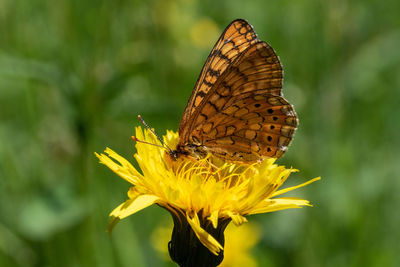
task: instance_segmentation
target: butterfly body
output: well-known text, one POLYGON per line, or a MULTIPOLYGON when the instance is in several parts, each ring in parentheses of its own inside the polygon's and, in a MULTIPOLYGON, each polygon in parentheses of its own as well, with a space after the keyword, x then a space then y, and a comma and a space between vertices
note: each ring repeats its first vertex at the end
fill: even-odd
POLYGON ((209 151, 208 150, 204 145, 197 145, 192 143, 188 143, 184 145, 178 145, 176 149, 174 150, 168 151, 169 156, 173 159, 176 160, 180 156, 184 156, 192 158, 196 160, 206 157, 209 151))
POLYGON ((183 115, 179 128, 179 141, 176 149, 168 153, 174 160, 181 156, 191 157, 196 159, 203 158, 209 153, 226 160, 244 163, 250 163, 261 161, 265 158, 272 157, 278 158, 283 155, 289 145, 298 124, 297 116, 292 105, 282 97, 283 70, 278 57, 275 52, 266 42, 260 41, 254 31, 252 26, 243 20, 239 19, 229 24, 213 48, 201 72, 183 115))

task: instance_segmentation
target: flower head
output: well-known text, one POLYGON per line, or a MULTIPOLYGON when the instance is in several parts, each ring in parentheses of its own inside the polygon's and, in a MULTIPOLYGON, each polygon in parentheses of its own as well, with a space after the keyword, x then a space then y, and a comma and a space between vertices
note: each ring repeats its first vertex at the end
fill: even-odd
MULTIPOLYGON (((110 149, 106 149, 104 154, 96 154, 102 164, 107 165, 110 169, 133 185, 128 192, 129 199, 112 211, 110 215, 112 219, 109 228, 110 232, 118 221, 151 205, 156 204, 166 209, 171 213, 174 220, 174 228, 169 248, 171 258, 180 264, 189 257, 203 257, 205 253, 213 253, 216 258, 208 264, 215 266, 221 262, 223 257, 224 231, 230 221, 237 225, 247 222, 246 216, 259 213, 263 213, 304 206, 310 206, 309 201, 302 199, 290 197, 277 197, 282 194, 316 181, 319 177, 299 185, 283 189, 278 189, 296 169, 287 169, 283 166, 275 165, 275 159, 271 158, 251 165, 242 165, 223 161, 211 155, 197 161, 183 157, 172 161, 163 148, 140 143, 136 143, 137 152, 134 156, 140 167, 141 173, 137 170, 125 159, 110 149), (191 249, 194 247, 204 250, 193 256, 191 249)), ((136 138, 159 145, 159 142, 150 131, 136 127, 136 138)), ((164 137, 164 142, 170 147, 176 147, 178 140, 178 134, 169 130, 164 137)))

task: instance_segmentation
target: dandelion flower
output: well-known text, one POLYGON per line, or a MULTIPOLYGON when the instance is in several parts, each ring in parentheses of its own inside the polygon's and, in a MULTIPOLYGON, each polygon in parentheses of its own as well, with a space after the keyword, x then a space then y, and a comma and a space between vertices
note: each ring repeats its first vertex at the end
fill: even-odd
MULTIPOLYGON (((100 161, 125 180, 132 184, 128 192, 129 199, 110 212, 111 219, 108 230, 111 231, 118 221, 154 204, 164 208, 171 213, 174 224, 173 232, 168 247, 171 258, 181 266, 217 266, 223 260, 224 230, 231 221, 237 226, 247 222, 246 216, 254 214, 263 213, 310 205, 309 201, 303 199, 291 197, 277 197, 282 194, 306 185, 320 179, 319 177, 299 185, 283 189, 278 189, 296 169, 277 165, 274 158, 267 159, 262 162, 249 165, 242 165, 223 161, 211 155, 197 161, 183 157, 172 161, 163 148, 137 143, 137 152, 134 156, 139 165, 141 172, 137 170, 125 159, 109 148, 105 150, 105 154, 96 154, 100 161)), ((149 130, 136 127, 136 138, 155 144, 161 144, 149 130)), ((178 140, 178 134, 168 130, 163 141, 170 147, 176 147, 178 140)))

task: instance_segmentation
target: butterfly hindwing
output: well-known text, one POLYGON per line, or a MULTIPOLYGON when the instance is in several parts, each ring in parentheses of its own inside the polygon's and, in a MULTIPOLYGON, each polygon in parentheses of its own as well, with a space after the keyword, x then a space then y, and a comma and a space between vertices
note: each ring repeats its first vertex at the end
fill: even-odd
POLYGON ((196 137, 211 152, 229 160, 236 161, 255 161, 260 160, 265 157, 280 157, 286 150, 297 127, 297 116, 292 106, 281 96, 272 95, 267 93, 258 94, 244 95, 231 105, 223 110, 220 115, 212 117, 199 126, 192 132, 192 136, 196 137))

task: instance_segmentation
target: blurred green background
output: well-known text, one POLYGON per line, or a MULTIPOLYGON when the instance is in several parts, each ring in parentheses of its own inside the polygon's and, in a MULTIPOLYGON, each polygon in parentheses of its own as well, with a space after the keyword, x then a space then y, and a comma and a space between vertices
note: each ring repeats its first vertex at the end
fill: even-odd
POLYGON ((244 18, 254 26, 259 38, 271 44, 280 57, 285 69, 284 95, 295 106, 301 122, 290 150, 278 163, 299 168, 301 172, 292 176, 288 184, 297 184, 320 175, 323 180, 289 195, 308 198, 315 207, 253 216, 248 218, 262 226, 260 241, 252 252, 259 266, 400 266, 400 152, 400 2, 396 0, 321 1, 311 0, 256 1, 174 0, 128 1, 34 0, 30 1, 0 0, 0 266, 175 266, 157 257, 150 240, 153 231, 163 222, 170 220, 168 213, 156 206, 147 209, 120 222, 111 238, 105 231, 109 212, 125 199, 129 185, 98 162, 93 153, 102 151, 108 146, 131 160, 135 145, 129 138, 138 122, 136 117, 139 113, 162 135, 166 129, 177 129, 181 115, 206 57, 225 26, 234 18, 244 18))

